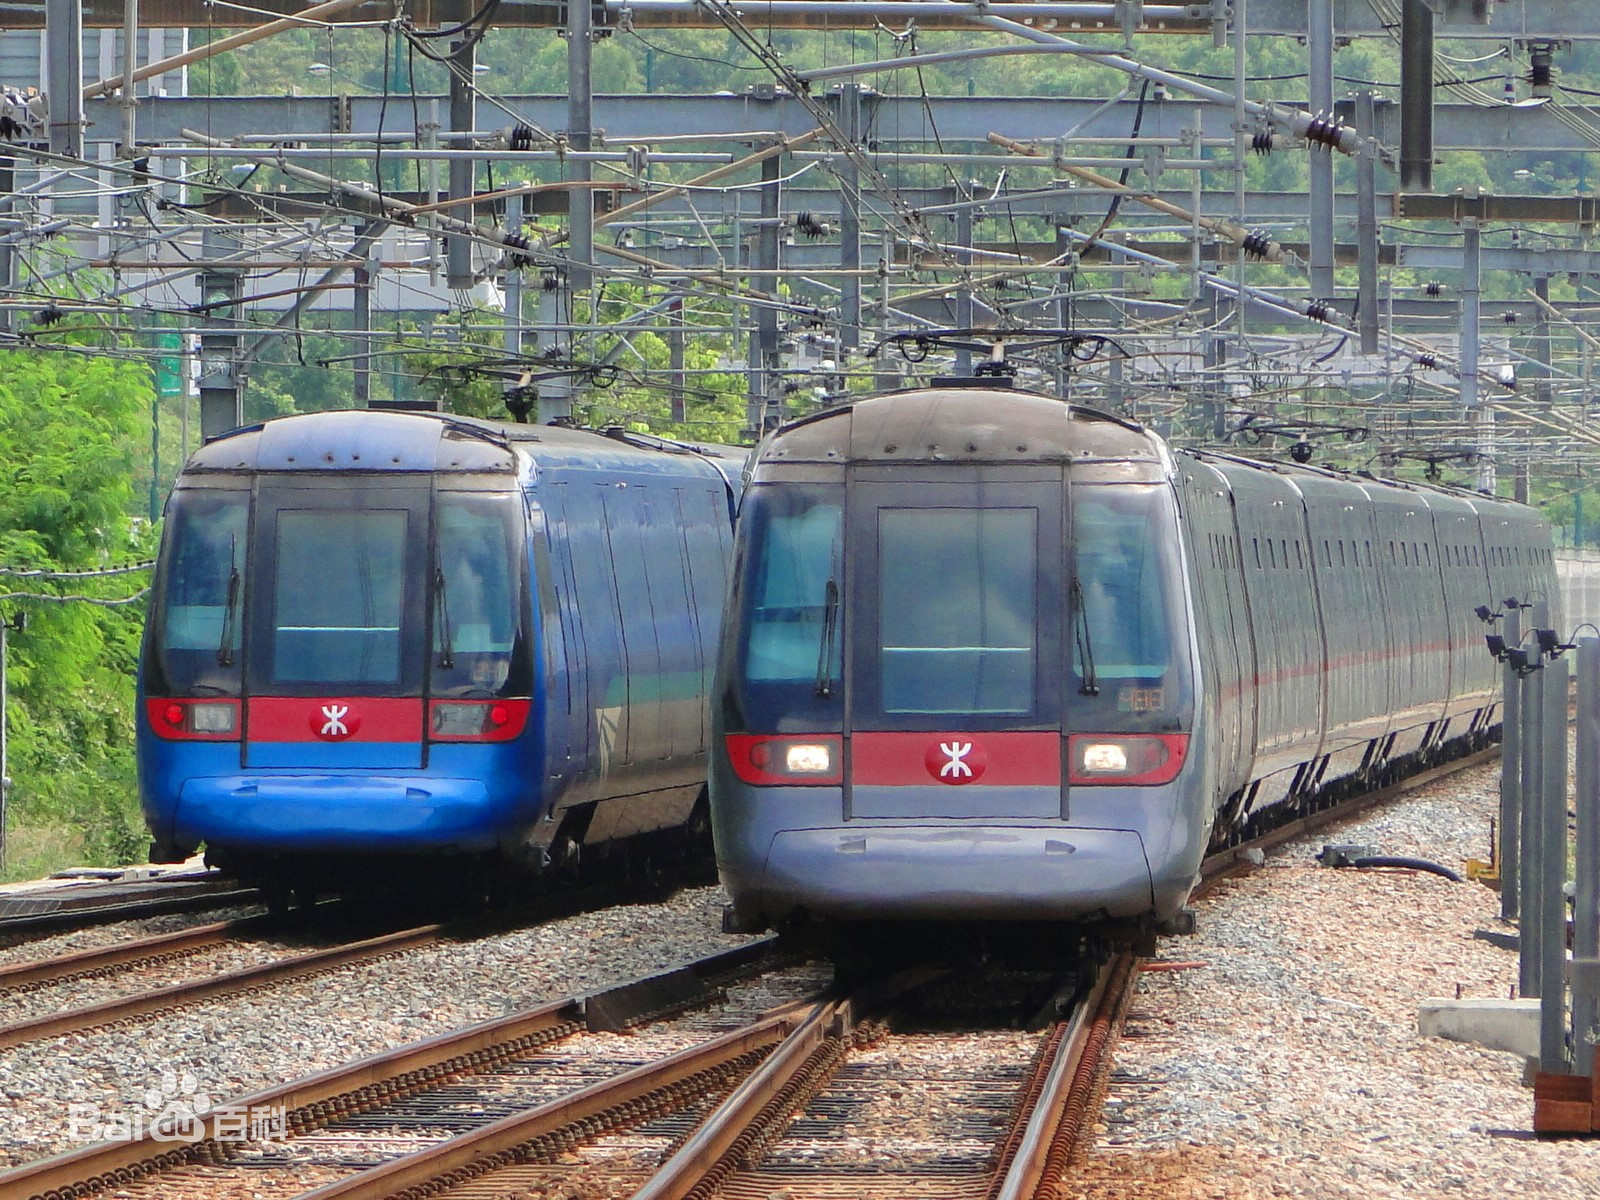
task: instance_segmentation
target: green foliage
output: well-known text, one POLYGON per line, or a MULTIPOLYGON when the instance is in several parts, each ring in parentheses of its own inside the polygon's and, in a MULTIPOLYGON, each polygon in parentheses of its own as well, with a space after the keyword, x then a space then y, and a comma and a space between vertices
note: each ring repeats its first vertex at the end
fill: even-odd
MULTIPOLYGON (((26 628, 9 633, 7 712, 12 799, 11 828, 28 851, 11 864, 12 877, 69 861, 116 862, 139 856, 145 839, 136 799, 132 748, 134 675, 143 611, 141 603, 117 608, 12 598, 2 602, 4 616, 26 615, 26 628)), ((153 549, 152 534, 129 519, 142 500, 133 487, 133 457, 147 440, 152 381, 144 365, 73 353, 0 352, 0 564, 14 569, 90 570, 141 559, 153 549)), ((4 578, 5 591, 116 598, 134 593, 147 582, 142 575, 50 583, 4 578)))
MULTIPOLYGON (((572 323, 588 324, 594 312, 602 331, 581 335, 572 351, 548 361, 529 354, 516 361, 506 359, 499 313, 460 313, 402 333, 399 346, 406 371, 419 394, 438 401, 446 411, 500 420, 509 419, 504 395, 526 372, 534 389, 551 384, 538 378, 579 363, 597 367, 592 381, 582 388, 582 400, 572 416, 580 424, 596 428, 619 425, 664 436, 737 445, 745 424, 745 382, 739 373, 720 369, 730 354, 728 336, 699 334, 685 338, 685 421, 672 419, 672 396, 664 385, 672 356, 666 337, 652 329, 628 330, 625 321, 665 298, 639 285, 611 281, 600 291, 597 306, 579 305, 572 323)), ((696 297, 696 313, 716 323, 727 323, 725 302, 696 297)), ((653 324, 664 324, 669 318, 660 315, 653 324)))

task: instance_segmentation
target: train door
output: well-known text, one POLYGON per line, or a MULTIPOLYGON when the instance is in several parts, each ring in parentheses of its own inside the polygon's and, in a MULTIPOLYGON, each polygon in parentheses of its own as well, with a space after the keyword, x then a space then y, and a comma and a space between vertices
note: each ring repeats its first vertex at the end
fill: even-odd
POLYGON ((410 484, 348 478, 296 481, 294 486, 269 482, 258 487, 252 588, 245 607, 250 640, 246 657, 245 766, 420 768, 423 754, 423 690, 428 627, 430 484, 425 478, 410 484))
MULTIPOLYGON (((551 528, 560 519, 531 497, 526 497, 527 533, 541 667, 539 672, 545 721, 546 771, 549 790, 560 793, 575 770, 577 748, 574 743, 573 667, 575 630, 569 635, 563 624, 562 595, 571 593, 563 575, 558 582, 557 563, 551 552, 551 528)), ((546 492, 546 503, 559 495, 546 492)))
POLYGON ((849 499, 848 648, 847 652, 845 816, 852 818, 1001 817, 1058 818, 1061 814, 1065 585, 1065 498, 1061 477, 1009 471, 1002 479, 973 470, 909 480, 900 468, 876 478, 859 473, 849 499))

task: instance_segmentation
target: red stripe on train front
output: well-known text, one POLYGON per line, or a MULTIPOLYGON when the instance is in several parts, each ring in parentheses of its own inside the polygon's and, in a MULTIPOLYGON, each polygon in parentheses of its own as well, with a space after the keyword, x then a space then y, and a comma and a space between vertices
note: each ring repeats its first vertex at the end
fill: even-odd
POLYGON ((1062 742, 1059 732, 855 732, 851 737, 851 779, 857 785, 898 786, 927 784, 1001 786, 1060 786, 1062 742))
POLYGON ((365 697, 251 697, 246 704, 247 737, 251 742, 315 742, 330 743, 359 742, 393 743, 422 741, 424 722, 423 700, 419 697, 401 698, 365 697))

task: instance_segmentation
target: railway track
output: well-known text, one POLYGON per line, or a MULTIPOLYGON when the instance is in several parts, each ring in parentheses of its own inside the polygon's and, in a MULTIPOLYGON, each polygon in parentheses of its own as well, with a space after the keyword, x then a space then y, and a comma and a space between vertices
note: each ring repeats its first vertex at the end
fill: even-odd
MULTIPOLYGON (((605 993, 560 1001, 246 1097, 229 1109, 281 1113, 281 1136, 231 1141, 202 1119, 194 1141, 95 1146, 0 1175, 0 1195, 45 1198, 95 1195, 156 1174, 161 1196, 322 1200, 371 1200, 378 1197, 636 1196, 638 1200, 838 1200, 842 1197, 1019 1200, 1058 1197, 1100 1108, 1119 1025, 1144 963, 1129 954, 1111 958, 1091 982, 909 967, 843 994, 802 1001, 801 994, 826 980, 815 967, 795 967, 779 986, 774 942, 763 942, 605 993), (1043 1033, 1018 1032, 1033 1012, 1050 1017, 1043 1033), (739 997, 763 971, 769 984, 739 997)), ((1204 867, 1208 883, 1250 867, 1240 851, 1267 848, 1484 761, 1492 750, 1426 772, 1212 856, 1204 867)))
MULTIPOLYGON (((600 884, 552 895, 530 905, 457 920, 386 931, 288 955, 102 1000, 52 1009, 35 1016, 0 1022, 0 1050, 38 1041, 151 1018, 213 1000, 263 991, 293 980, 322 975, 420 950, 444 941, 482 938, 602 907, 658 898, 683 882, 677 878, 646 884, 619 882, 600 884)), ((0 968, 0 999, 79 981, 110 978, 121 972, 145 971, 232 946, 248 945, 285 928, 324 928, 346 919, 339 905, 328 905, 325 912, 299 915, 295 926, 268 916, 245 918, 0 968)))
POLYGON ((417 1169, 447 1174, 510 1138, 557 1149, 610 1124, 659 1110, 676 1110, 724 1090, 803 1020, 809 1003, 766 1004, 770 993, 812 994, 819 980, 802 970, 792 978, 778 978, 785 959, 770 938, 599 993, 556 1001, 250 1095, 195 1118, 186 1139, 173 1140, 179 1126, 146 1131, 138 1140, 105 1142, 0 1174, 0 1195, 20 1197, 89 1196, 154 1179, 162 1196, 294 1196, 304 1191, 306 1179, 334 1178, 327 1194, 368 1194, 417 1169), (673 1016, 713 1006, 733 988, 763 979, 768 984, 726 1004, 720 1018, 697 1023, 673 1016), (234 1118, 266 1128, 269 1136, 248 1143, 229 1136, 234 1118), (653 1050, 630 1047, 650 1033, 618 1034, 653 1022, 653 1050), (592 1041, 587 1054, 558 1052, 584 1037, 592 1041), (392 1162, 396 1144, 427 1147, 392 1162))

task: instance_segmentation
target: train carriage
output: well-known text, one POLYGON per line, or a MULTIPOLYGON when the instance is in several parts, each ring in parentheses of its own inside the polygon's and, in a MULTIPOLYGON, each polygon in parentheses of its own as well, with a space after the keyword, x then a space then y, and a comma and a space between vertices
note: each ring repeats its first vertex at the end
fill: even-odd
POLYGON ((1476 605, 1555 591, 1548 532, 1532 511, 1487 497, 1204 453, 1175 452, 1141 426, 987 380, 872 397, 783 426, 757 449, 745 493, 715 695, 711 795, 719 868, 731 896, 730 927, 750 929, 809 920, 1089 923, 1136 936, 1185 926, 1185 906, 1204 853, 1281 804, 1304 805, 1484 738, 1496 715, 1495 673, 1471 614, 1476 605))
POLYGON ((624 435, 385 412, 334 412, 280 418, 215 439, 190 458, 171 496, 140 668, 140 790, 158 861, 180 858, 204 844, 209 859, 253 879, 347 875, 355 865, 405 855, 461 861, 467 855, 539 867, 630 836, 685 827, 702 801, 708 735, 706 701, 726 583, 741 454, 624 435))

